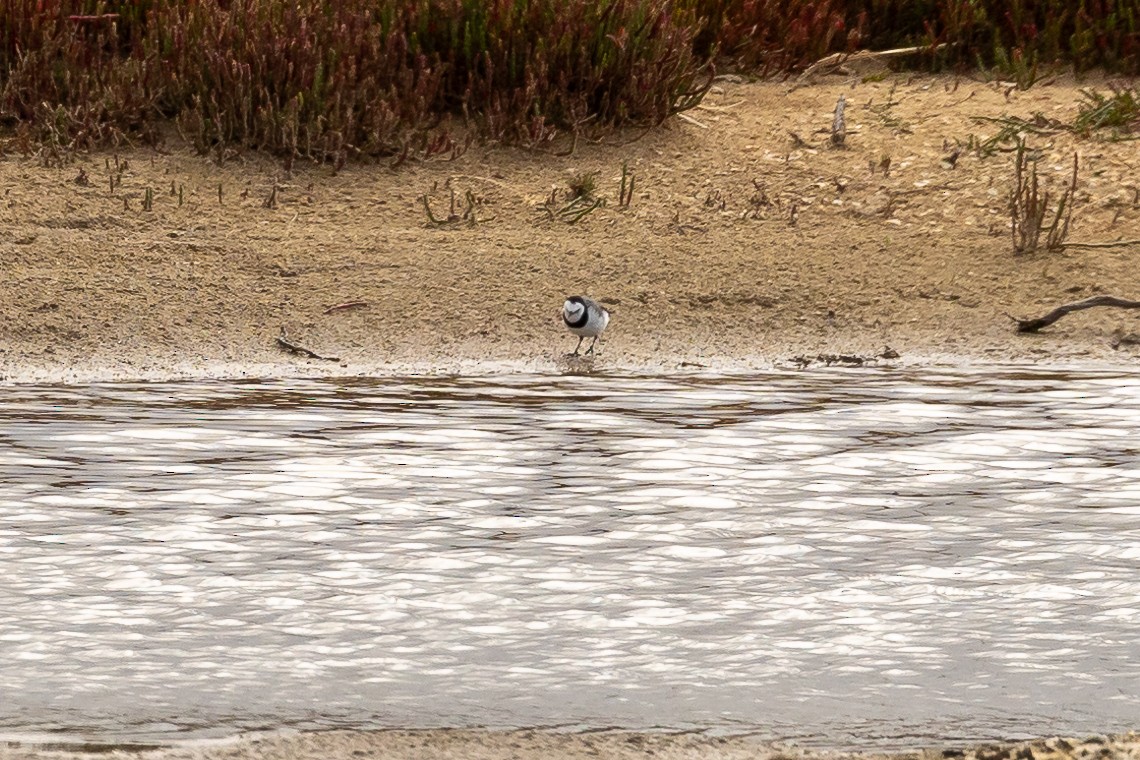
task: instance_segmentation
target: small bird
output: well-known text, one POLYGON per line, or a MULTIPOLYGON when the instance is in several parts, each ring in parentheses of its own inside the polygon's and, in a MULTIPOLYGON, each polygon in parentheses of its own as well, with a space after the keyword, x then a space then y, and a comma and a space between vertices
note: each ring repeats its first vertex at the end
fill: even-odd
POLYGON ((594 339, 587 351, 587 355, 594 353, 595 346, 608 324, 610 317, 609 312, 598 303, 591 299, 581 296, 570 296, 564 303, 562 311, 563 320, 566 326, 571 332, 579 337, 579 341, 572 355, 577 356, 582 342, 586 336, 594 339))

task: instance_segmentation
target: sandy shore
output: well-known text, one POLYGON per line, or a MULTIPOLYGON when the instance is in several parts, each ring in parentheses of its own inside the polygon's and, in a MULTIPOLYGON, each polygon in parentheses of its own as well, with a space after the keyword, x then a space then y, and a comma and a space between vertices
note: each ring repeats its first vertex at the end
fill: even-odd
MULTIPOLYGON (((964 78, 900 76, 878 81, 840 78, 789 91, 787 84, 722 82, 701 108, 648 134, 613 135, 594 145, 581 140, 571 156, 478 145, 456 160, 388 166, 302 166, 289 175, 264 155, 235 156, 221 166, 177 147, 55 157, 14 155, 11 140, 0 153, 0 257, 4 272, 0 314, 0 375, 7 381, 453 372, 559 371, 574 343, 556 319, 562 298, 578 291, 604 300, 614 313, 604 355, 594 366, 614 371, 763 368, 830 353, 877 357, 889 345, 904 363, 1133 363, 1140 355, 1136 312, 1102 309, 1075 314, 1038 335, 1017 335, 1009 316, 1035 316, 1058 304, 1101 293, 1140 298, 1139 247, 1081 248, 1017 257, 1011 253, 1006 194, 1013 175, 1011 155, 953 151, 994 134, 999 126, 977 118, 1008 115, 1072 120, 1085 87, 1106 87, 1102 80, 1060 80, 1025 91, 964 78), (604 205, 572 224, 542 208, 554 191, 558 210, 573 177, 592 173, 604 205), (829 147, 826 130, 839 94, 849 100, 846 148, 829 147), (421 199, 426 193, 436 218, 447 217, 453 189, 459 217, 473 202, 475 223, 430 224, 421 199), (294 341, 333 360, 296 357, 274 343, 283 327, 294 341), (631 204, 621 209, 618 199, 623 161, 637 177, 631 204)), ((1140 144, 1058 134, 1030 138, 1042 150, 1041 175, 1059 185, 1076 150, 1082 166, 1071 240, 1092 242, 1140 238, 1140 144)))
MULTIPOLYGON (((873 363, 922 365, 983 363, 1134 364, 1140 359, 1138 312, 1100 309, 1072 315, 1038 335, 1018 335, 1010 321, 1101 292, 1140 299, 1140 245, 1081 248, 1018 257, 1011 252, 1006 194, 1013 175, 1009 153, 953 152, 996 133, 998 126, 977 118, 1010 115, 1071 121, 1085 87, 1105 87, 1104 81, 1062 79, 1024 91, 966 78, 894 75, 878 82, 843 77, 792 90, 785 84, 722 82, 699 109, 647 135, 618 135, 578 144, 571 155, 478 145, 456 160, 385 166, 300 166, 290 174, 264 155, 235 156, 221 166, 176 146, 57 157, 15 155, 13 143, 0 136, 0 379, 7 382, 460 372, 554 371, 589 367, 611 371, 737 370, 818 362, 821 354, 852 355, 873 363), (582 367, 565 360, 575 341, 557 321, 562 298, 576 292, 602 299, 614 313, 602 359, 582 367), (572 224, 559 214, 571 179, 592 173, 605 204, 572 224), (829 147, 826 131, 838 95, 849 99, 846 148, 829 147), (638 182, 628 209, 618 200, 623 162, 638 182), (283 329, 292 341, 328 358, 299 358, 276 345, 283 329), (448 215, 454 190, 458 222, 430 224, 421 199, 426 195, 437 219, 448 215)), ((453 731, 383 731, 285 735, 152 750, 115 749, 114 756, 170 759, 295 758, 809 758, 817 755, 750 741, 682 735, 453 731)), ((1041 172, 1059 186, 1076 150, 1082 166, 1071 240, 1098 243, 1140 238, 1140 142, 1113 142, 1061 132, 1030 139, 1042 151, 1041 172)), ((966 753, 978 759, 1138 757, 1137 737, 1103 741, 1041 742, 966 753)), ((12 743, 0 747, 0 759, 107 756, 93 748, 12 743)), ((933 748, 906 757, 961 757, 953 748, 933 748)))

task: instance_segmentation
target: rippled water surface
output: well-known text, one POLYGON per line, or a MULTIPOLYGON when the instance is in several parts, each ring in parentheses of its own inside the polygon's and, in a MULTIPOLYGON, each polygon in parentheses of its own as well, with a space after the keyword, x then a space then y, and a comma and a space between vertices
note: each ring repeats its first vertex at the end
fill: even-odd
POLYGON ((1133 728, 1140 719, 1140 374, 832 372, 711 378, 539 377, 0 388, 0 728, 9 733, 60 730, 89 737, 139 739, 207 735, 274 726, 536 725, 708 728, 835 745, 878 745, 1133 728))

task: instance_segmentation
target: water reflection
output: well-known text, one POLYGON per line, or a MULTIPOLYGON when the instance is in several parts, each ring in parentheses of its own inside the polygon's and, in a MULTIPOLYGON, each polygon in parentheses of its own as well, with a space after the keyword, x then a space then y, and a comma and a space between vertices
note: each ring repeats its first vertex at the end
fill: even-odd
POLYGON ((0 726, 21 731, 82 730, 135 739, 275 726, 480 725, 701 726, 832 744, 866 745, 1031 733, 1103 731, 1135 724, 1140 693, 1140 505, 1140 378, 1115 374, 830 372, 711 378, 529 377, 3 388, 0 392, 1 681, 0 726))

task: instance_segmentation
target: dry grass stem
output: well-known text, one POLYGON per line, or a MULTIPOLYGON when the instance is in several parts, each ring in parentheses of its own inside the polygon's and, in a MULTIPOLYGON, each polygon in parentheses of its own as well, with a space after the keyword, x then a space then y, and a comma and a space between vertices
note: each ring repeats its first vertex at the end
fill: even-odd
POLYGON ((1040 187, 1037 171, 1036 160, 1028 155, 1024 139, 1019 139, 1015 153, 1014 172, 1014 186, 1009 193, 1009 209, 1011 220, 1011 233, 1014 252, 1018 254, 1031 253, 1041 249, 1052 251, 1063 249, 1069 233, 1077 181, 1079 164, 1077 154, 1073 155, 1073 168, 1069 183, 1058 199, 1050 214, 1051 192, 1040 187), (1044 232, 1045 239, 1042 244, 1041 236, 1044 232))
POLYGON ((839 147, 843 146, 847 134, 846 129, 844 112, 846 104, 846 99, 844 95, 840 95, 835 107, 831 129, 830 138, 831 144, 835 147, 839 147))

